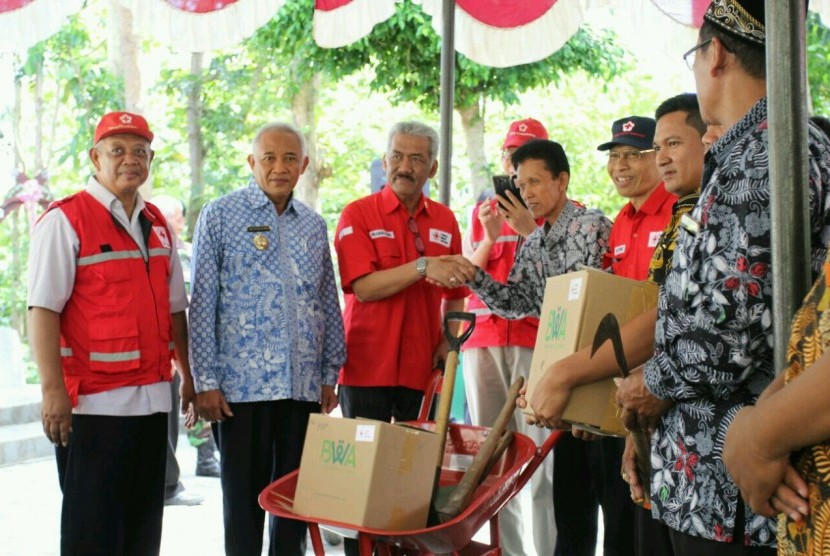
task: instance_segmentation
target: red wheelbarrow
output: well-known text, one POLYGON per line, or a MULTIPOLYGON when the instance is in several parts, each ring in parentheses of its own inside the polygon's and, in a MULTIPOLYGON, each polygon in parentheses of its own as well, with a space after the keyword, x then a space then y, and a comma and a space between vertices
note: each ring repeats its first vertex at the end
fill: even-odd
MULTIPOLYGON (((375 548, 380 555, 401 554, 437 555, 450 554, 461 556, 501 555, 497 516, 502 507, 520 492, 533 473, 545 459, 564 432, 555 430, 539 448, 529 437, 515 432, 513 441, 476 490, 471 503, 461 514, 439 525, 414 530, 400 531, 377 530, 324 519, 298 515, 292 511, 298 471, 293 472, 277 480, 264 489, 259 497, 259 506, 275 516, 308 522, 314 553, 319 556, 325 555, 320 526, 351 537, 357 536, 362 556, 371 556, 375 548), (472 541, 474 534, 489 522, 490 544, 472 541)), ((463 474, 453 463, 475 454, 486 438, 489 428, 452 424, 448 431, 444 462, 440 478, 440 486, 457 484, 463 474)), ((416 422, 412 426, 431 428, 434 423, 416 422)))

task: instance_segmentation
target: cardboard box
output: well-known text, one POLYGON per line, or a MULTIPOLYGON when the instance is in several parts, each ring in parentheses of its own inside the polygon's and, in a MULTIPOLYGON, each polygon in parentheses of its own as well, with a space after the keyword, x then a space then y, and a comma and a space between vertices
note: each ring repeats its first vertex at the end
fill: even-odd
POLYGON ((439 450, 439 440, 436 434, 429 431, 367 419, 344 419, 315 414, 310 418, 301 461, 293 509, 298 514, 389 531, 418 529, 426 526, 439 450))
MULTIPOLYGON (((527 399, 530 400, 534 388, 545 371, 552 363, 592 344, 599 322, 608 313, 613 313, 621 326, 635 316, 656 305, 658 287, 654 284, 620 277, 595 269, 587 269, 547 279, 538 332, 528 380, 527 399)), ((620 436, 627 434, 618 416, 615 398, 616 388, 612 378, 576 387, 563 414, 563 420, 583 429, 602 434, 620 436)))

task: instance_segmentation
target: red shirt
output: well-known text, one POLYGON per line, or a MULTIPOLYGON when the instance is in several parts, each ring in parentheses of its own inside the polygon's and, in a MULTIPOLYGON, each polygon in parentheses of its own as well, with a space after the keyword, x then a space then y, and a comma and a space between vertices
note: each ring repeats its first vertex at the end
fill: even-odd
POLYGON ((672 215, 672 208, 677 199, 675 195, 667 192, 662 181, 637 211, 630 202, 624 206, 615 219, 610 233, 609 248, 603 267, 610 267, 613 274, 638 280, 646 280, 648 276, 648 268, 655 248, 672 215))
MULTIPOLYGON (((397 267, 420 257, 415 245, 415 236, 408 226, 410 215, 389 186, 380 191, 346 205, 338 224, 335 241, 342 287, 345 294, 344 318, 347 352, 346 362, 340 373, 339 383, 352 386, 402 386, 423 391, 432 370, 432 356, 441 339, 442 299, 459 299, 466 296, 467 290, 463 287, 450 290, 429 285, 424 279, 393 295, 380 301, 360 302, 353 293, 352 284, 356 279, 376 271, 397 267)), ((461 253, 461 237, 456 218, 449 208, 422 196, 414 215, 424 247, 424 255, 429 257, 461 253)))
MULTIPOLYGON (((467 303, 467 310, 476 314, 476 324, 473 333, 464 345, 464 349, 472 348, 516 346, 533 348, 535 344, 539 319, 531 317, 515 320, 506 319, 494 314, 475 294, 471 294, 467 303)), ((487 263, 484 270, 499 282, 506 283, 523 238, 504 220, 497 241, 490 250, 487 263)), ((484 238, 484 229, 478 218, 479 202, 472 211, 470 238, 475 249, 484 238)))

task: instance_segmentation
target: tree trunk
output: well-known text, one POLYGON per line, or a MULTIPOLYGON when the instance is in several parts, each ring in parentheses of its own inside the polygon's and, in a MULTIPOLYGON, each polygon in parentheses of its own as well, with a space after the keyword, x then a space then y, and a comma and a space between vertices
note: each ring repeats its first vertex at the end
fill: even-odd
POLYGON ((292 99, 292 108, 294 123, 304 134, 306 141, 306 149, 309 162, 307 169, 301 177, 295 190, 298 199, 313 209, 318 210, 317 205, 321 181, 332 174, 330 166, 319 157, 317 147, 317 137, 315 112, 317 100, 317 90, 320 85, 320 75, 316 74, 312 79, 301 84, 298 91, 292 99))
POLYGON ((138 39, 133 32, 133 17, 130 10, 122 6, 118 0, 110 0, 111 35, 109 51, 113 72, 124 79, 124 110, 135 112, 141 112, 141 84, 138 60, 138 39))
POLYGON ((43 169, 43 150, 44 138, 43 129, 44 109, 43 86, 43 60, 39 58, 35 71, 35 82, 34 86, 35 94, 34 102, 35 120, 35 153, 34 166, 29 177, 33 177, 43 169))
POLYGON ((471 188, 474 200, 478 199, 481 194, 490 187, 490 174, 487 163, 484 146, 484 126, 481 107, 483 100, 479 97, 478 101, 466 107, 456 107, 461 119, 466 142, 466 152, 469 162, 471 188))
MULTIPOLYGON (((19 74, 15 78, 13 123, 14 167, 16 172, 25 171, 25 166, 21 154, 21 130, 22 108, 22 78, 19 74)), ((15 68, 16 72, 21 63, 18 57, 15 55, 15 68)))
POLYGON ((204 182, 203 171, 205 151, 202 129, 202 107, 203 53, 193 52, 191 56, 191 82, 188 94, 187 119, 188 127, 188 136, 190 160, 190 195, 187 204, 187 227, 188 233, 192 234, 201 208, 204 203, 204 182))
MULTIPOLYGON (((113 73, 122 78, 124 89, 123 107, 113 107, 112 110, 123 110, 136 113, 141 113, 141 82, 138 61, 138 39, 133 30, 133 18, 132 13, 129 9, 122 6, 118 0, 110 0, 110 28, 109 51, 110 61, 113 73)), ((139 192, 144 199, 152 198, 152 165, 149 174, 144 184, 139 188, 139 192)), ((151 130, 154 122, 149 122, 151 130)))

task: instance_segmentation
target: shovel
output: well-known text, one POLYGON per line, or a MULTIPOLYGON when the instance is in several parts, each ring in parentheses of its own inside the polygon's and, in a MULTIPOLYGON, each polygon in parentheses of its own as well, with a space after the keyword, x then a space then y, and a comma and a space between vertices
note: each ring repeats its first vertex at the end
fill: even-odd
MULTIPOLYGON (((440 449, 438 455, 433 493, 433 501, 436 501, 442 466, 451 405, 457 371, 459 351, 463 342, 467 340, 474 330, 476 317, 473 313, 457 312, 447 312, 444 317, 444 332, 449 344, 449 350, 445 367, 441 391, 435 421, 435 431, 438 436, 440 449), (465 329, 460 331, 456 336, 450 326, 452 322, 470 324, 465 329)), ((437 516, 434 502, 430 512, 429 522, 433 522, 437 516)))
POLYGON ((446 502, 438 510, 439 521, 443 523, 455 517, 467 508, 476 488, 495 461, 496 454, 504 451, 512 438, 512 434, 504 436, 509 422, 516 410, 515 404, 525 380, 520 376, 512 385, 507 394, 505 403, 486 439, 459 483, 449 495, 446 502))
MULTIPOLYGON (((592 357, 596 352, 607 340, 611 340, 616 360, 622 372, 624 378, 629 377, 629 370, 622 343, 618 321, 613 313, 609 313, 604 316, 599 325, 593 341, 591 355, 592 357)), ((641 431, 630 431, 634 444, 637 469, 646 500, 650 497, 650 440, 647 432, 641 431)))

